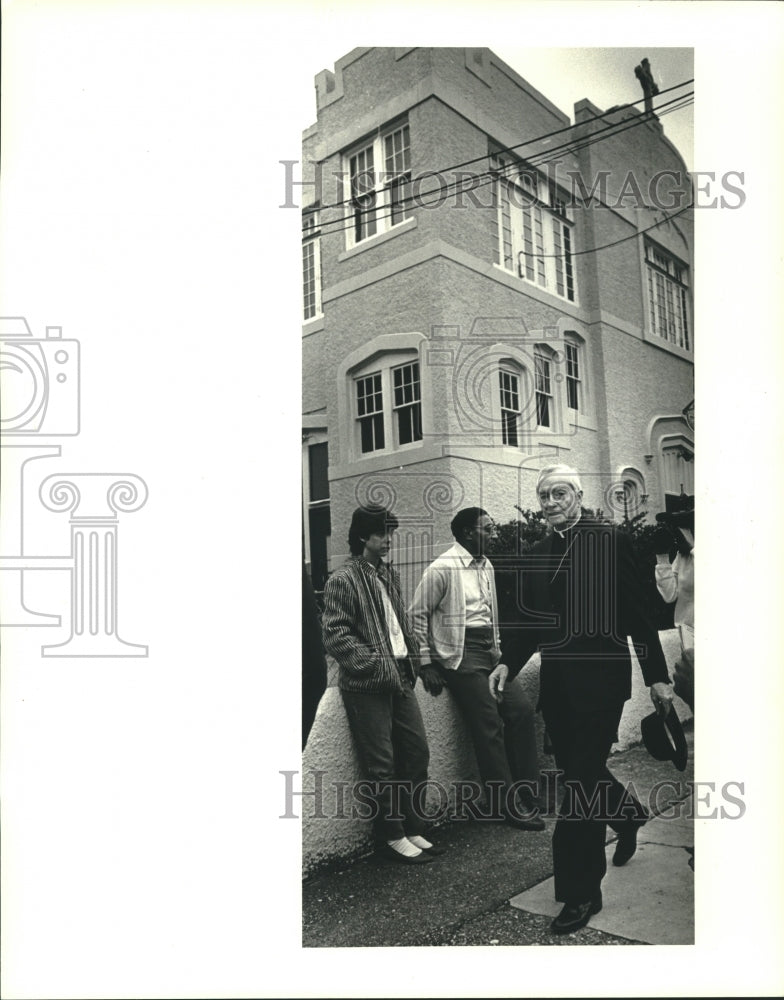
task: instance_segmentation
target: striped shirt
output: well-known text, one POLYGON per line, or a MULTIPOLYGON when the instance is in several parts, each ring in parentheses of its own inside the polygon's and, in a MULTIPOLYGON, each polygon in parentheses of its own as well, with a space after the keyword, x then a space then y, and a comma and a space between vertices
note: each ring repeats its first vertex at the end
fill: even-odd
MULTIPOLYGON (((401 596, 399 580, 396 571, 382 561, 377 571, 363 556, 355 556, 329 577, 325 586, 322 625, 325 650, 337 660, 340 670, 339 685, 342 689, 370 693, 396 692, 403 688, 391 642, 381 587, 386 587, 391 605, 401 629, 407 652, 412 661, 418 660, 416 643, 401 596)), ((415 674, 410 674, 411 682, 415 681, 415 674)))

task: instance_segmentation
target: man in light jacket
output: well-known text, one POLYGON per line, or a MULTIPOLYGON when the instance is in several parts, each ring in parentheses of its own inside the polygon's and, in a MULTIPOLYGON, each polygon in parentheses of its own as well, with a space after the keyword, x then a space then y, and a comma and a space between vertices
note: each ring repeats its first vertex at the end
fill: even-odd
POLYGON ((537 812, 533 792, 538 775, 533 706, 519 683, 508 685, 500 702, 491 697, 488 678, 501 659, 498 623, 498 610, 493 567, 484 553, 494 530, 493 520, 483 508, 473 507, 459 511, 450 525, 456 542, 426 569, 408 613, 418 642, 423 686, 431 695, 438 696, 446 685, 457 702, 469 728, 488 802, 497 804, 507 822, 522 830, 543 830, 545 824, 537 812), (513 788, 518 781, 530 783, 513 788))

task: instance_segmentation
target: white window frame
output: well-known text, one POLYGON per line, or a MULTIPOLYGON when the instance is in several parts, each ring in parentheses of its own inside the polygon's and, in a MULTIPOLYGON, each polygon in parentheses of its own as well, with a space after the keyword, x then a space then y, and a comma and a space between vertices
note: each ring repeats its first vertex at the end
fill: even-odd
POLYGON ((585 401, 584 384, 582 372, 584 358, 581 346, 576 339, 566 337, 564 342, 565 374, 564 378, 565 400, 567 410, 576 413, 585 412, 585 401), (572 394, 576 405, 572 406, 571 401, 572 394), (569 391, 574 387, 573 393, 569 391))
POLYGON ((673 254, 646 238, 644 242, 645 280, 648 309, 648 323, 650 334, 653 338, 688 352, 692 352, 692 329, 689 300, 689 267, 673 254))
POLYGON ((535 168, 514 159, 508 154, 490 154, 491 167, 496 173, 498 247, 496 262, 501 268, 563 300, 579 305, 575 257, 575 231, 574 218, 567 196, 535 168))
POLYGON ((367 138, 343 154, 344 197, 346 206, 346 248, 351 249, 366 243, 392 230, 413 217, 413 202, 411 198, 411 151, 409 123, 399 120, 378 132, 375 137, 367 138), (395 191, 402 191, 402 197, 395 197, 395 191), (394 147, 399 136, 398 149, 394 147))
POLYGON ((553 358, 537 346, 534 351, 534 386, 537 428, 554 431, 559 423, 557 410, 558 402, 553 389, 553 358), (546 400, 546 408, 547 422, 540 421, 544 405, 542 400, 546 400))
POLYGON ((498 368, 499 376, 499 404, 501 416, 501 442, 506 447, 520 448, 521 444, 521 419, 522 415, 520 383, 523 373, 513 370, 508 366, 502 365, 498 368))
POLYGON ((319 215, 317 211, 303 212, 302 231, 303 263, 303 322, 309 322, 322 316, 320 230, 319 215), (308 274, 310 267, 313 273, 308 274))
POLYGON ((422 387, 422 367, 418 355, 407 354, 402 356, 393 354, 377 359, 354 370, 351 374, 351 408, 353 428, 353 446, 356 457, 361 459, 410 450, 421 447, 424 441, 422 387), (374 377, 380 391, 380 406, 370 414, 360 413, 359 388, 361 382, 374 377), (379 414, 382 419, 375 424, 382 427, 383 445, 367 451, 362 450, 362 421, 379 414), (419 432, 419 436, 402 443, 400 431, 403 411, 409 413, 415 406, 419 415, 411 418, 414 426, 419 432), (396 393, 395 373, 416 365, 416 379, 407 383, 411 392, 396 393))

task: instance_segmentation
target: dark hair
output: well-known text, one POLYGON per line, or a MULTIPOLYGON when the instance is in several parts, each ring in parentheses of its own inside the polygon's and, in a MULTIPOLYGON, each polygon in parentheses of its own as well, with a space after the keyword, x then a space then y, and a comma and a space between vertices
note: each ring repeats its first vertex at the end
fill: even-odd
POLYGON ((365 541, 371 534, 382 534, 390 530, 395 530, 399 523, 394 513, 381 506, 358 507, 353 513, 348 538, 349 549, 353 555, 360 555, 364 552, 365 541))
POLYGON ((461 541, 464 532, 468 529, 473 529, 481 516, 488 516, 487 511, 479 507, 471 507, 459 511, 452 520, 450 527, 453 535, 457 541, 461 541))

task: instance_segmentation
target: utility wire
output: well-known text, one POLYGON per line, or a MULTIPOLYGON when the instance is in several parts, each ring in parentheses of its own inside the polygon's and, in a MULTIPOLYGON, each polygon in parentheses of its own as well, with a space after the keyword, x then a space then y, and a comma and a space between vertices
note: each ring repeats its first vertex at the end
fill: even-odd
MULTIPOLYGON (((512 176, 527 164, 531 166, 541 165, 555 159, 565 150, 575 152, 588 147, 599 141, 615 136, 644 123, 646 119, 635 120, 612 124, 579 140, 533 155, 526 163, 514 162, 502 168, 495 168, 470 177, 470 181, 480 180, 479 184, 467 185, 464 178, 429 190, 423 195, 417 193, 416 198, 421 207, 429 207, 433 204, 423 200, 433 194, 439 199, 451 193, 457 194, 478 189, 486 183, 485 179, 502 178, 512 176)), ((320 230, 324 233, 334 233, 351 229, 355 225, 356 209, 349 215, 324 223, 320 230), (348 220, 348 225, 341 225, 348 220)), ((391 208, 385 210, 375 205, 359 210, 360 215, 368 215, 374 211, 376 220, 389 218, 393 213, 391 208)), ((663 117, 674 110, 680 110, 688 105, 684 103, 677 107, 662 111, 659 117, 663 117)), ((413 201, 413 195, 398 202, 401 212, 406 202, 413 201)), ((684 101, 694 93, 673 99, 676 102, 684 101)), ((349 201, 326 207, 336 207, 354 202, 349 201)), ((481 159, 488 159, 487 154, 481 159)))
MULTIPOLYGON (((527 145, 531 145, 579 128, 629 108, 644 101, 644 97, 637 101, 616 107, 578 123, 574 123, 511 146, 499 148, 498 154, 511 152, 527 145)), ((445 168, 441 168, 432 173, 448 173, 461 168, 487 159, 487 153, 445 168)), ((338 208, 352 203, 352 198, 336 202, 320 205, 320 209, 331 208, 338 208)), ((690 79, 660 92, 659 97, 693 83, 695 79, 690 79)), ((654 108, 654 113, 672 103, 682 98, 674 98, 654 108)), ((648 120, 647 115, 643 115, 635 124, 641 123, 648 120)), ((610 129, 624 123, 611 123, 606 127, 610 129)))
MULTIPOLYGON (((466 184, 464 179, 434 188, 416 196, 418 207, 428 208, 449 194, 460 195, 478 190, 497 179, 507 179, 525 168, 525 163, 512 163, 499 169, 494 169, 469 177, 470 181, 475 183, 466 184), (434 202, 424 200, 434 195, 434 202)), ((534 155, 527 162, 531 166, 541 166, 558 158, 564 150, 575 152, 587 148, 595 143, 621 134, 627 130, 643 124, 647 119, 642 118, 620 123, 614 123, 581 139, 534 155)), ((328 235, 352 229, 356 225, 355 212, 350 216, 345 216, 325 223, 316 231, 320 235, 328 235)), ((394 209, 390 206, 383 208, 372 206, 360 210, 361 215, 374 214, 375 222, 388 219, 397 211, 403 212, 407 203, 413 201, 413 195, 400 200, 394 209)), ((661 117, 693 104, 693 100, 687 100, 691 95, 682 95, 662 105, 661 117), (675 102, 677 106, 666 109, 666 105, 675 102)), ((351 201, 323 207, 338 207, 351 201)), ((476 159, 487 159, 486 155, 476 159)), ((312 230, 302 230, 308 234, 312 230)))

